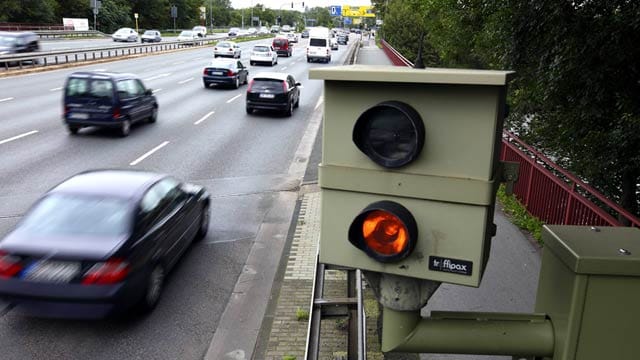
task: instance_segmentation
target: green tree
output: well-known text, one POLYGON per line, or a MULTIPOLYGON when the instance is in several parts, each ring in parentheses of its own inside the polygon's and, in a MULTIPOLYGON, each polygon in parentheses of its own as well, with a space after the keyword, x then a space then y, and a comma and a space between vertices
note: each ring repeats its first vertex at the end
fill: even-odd
POLYGON ((561 164, 575 172, 633 213, 638 214, 638 185, 640 178, 640 73, 640 3, 635 1, 590 0, 567 2, 529 0, 525 1, 510 0, 512 16, 510 24, 513 37, 507 65, 519 72, 514 115, 510 119, 510 124, 519 130, 529 142, 555 156, 561 164))
POLYGON ((315 19, 315 22, 309 22, 309 26, 324 26, 329 27, 333 25, 333 21, 328 8, 320 7, 315 7, 308 10, 305 14, 307 19, 315 19))
POLYGON ((97 17, 98 24, 97 29, 105 33, 112 33, 122 27, 130 27, 135 28, 135 21, 133 14, 129 5, 129 1, 125 0, 108 0, 102 2, 102 6, 97 17))

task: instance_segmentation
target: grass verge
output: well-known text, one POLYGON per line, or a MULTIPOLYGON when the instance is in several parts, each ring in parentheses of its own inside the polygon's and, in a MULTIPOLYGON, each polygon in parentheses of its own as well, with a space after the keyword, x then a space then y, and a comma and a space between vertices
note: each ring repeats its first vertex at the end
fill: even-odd
POLYGON ((529 214, 524 206, 518 200, 515 195, 507 195, 505 191, 505 186, 504 184, 499 187, 497 194, 497 197, 503 208, 503 211, 510 217, 513 224, 524 230, 528 231, 539 244, 543 246, 543 242, 541 238, 541 233, 543 222, 537 218, 529 214))

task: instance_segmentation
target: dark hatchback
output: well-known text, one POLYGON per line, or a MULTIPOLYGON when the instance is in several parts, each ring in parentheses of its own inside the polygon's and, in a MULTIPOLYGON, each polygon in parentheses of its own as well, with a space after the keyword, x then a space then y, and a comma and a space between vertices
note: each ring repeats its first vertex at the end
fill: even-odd
POLYGON ((31 315, 47 317, 97 318, 134 311, 142 313, 151 311, 158 303, 166 276, 192 242, 205 236, 209 225, 209 194, 203 187, 180 182, 169 176, 146 172, 122 170, 101 170, 82 173, 69 178, 48 192, 33 205, 16 227, 0 243, 0 297, 31 315))
POLYGON ((246 112, 251 115, 254 110, 273 110, 282 112, 287 116, 291 116, 294 108, 299 106, 300 89, 301 84, 295 81, 293 76, 285 73, 265 72, 257 75, 252 79, 247 90, 246 105, 246 112))
MULTIPOLYGON (((0 57, 6 55, 13 55, 23 53, 28 53, 35 52, 40 50, 39 40, 39 36, 32 32, 8 32, 0 31, 0 57)), ((0 62, 0 65, 17 65, 17 62, 0 62)), ((38 59, 28 60, 33 63, 37 63, 38 59)))
POLYGON ((71 134, 77 134, 80 128, 91 126, 117 128, 122 136, 129 135, 132 123, 146 121, 152 123, 156 121, 158 112, 158 103, 152 91, 146 88, 140 79, 132 74, 100 72, 76 72, 69 75, 66 81, 64 89, 63 119, 71 134))
POLYGON ((239 60, 231 60, 215 59, 203 70, 203 84, 205 88, 209 88, 212 85, 224 85, 231 86, 237 89, 242 84, 248 83, 248 69, 239 60))

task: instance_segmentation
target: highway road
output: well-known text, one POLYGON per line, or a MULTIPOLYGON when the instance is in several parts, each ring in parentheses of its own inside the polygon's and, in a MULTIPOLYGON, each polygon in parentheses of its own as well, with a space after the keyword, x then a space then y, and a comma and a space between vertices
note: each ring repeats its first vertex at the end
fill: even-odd
MULTIPOLYGON (((44 39, 40 41, 41 51, 58 51, 88 48, 111 48, 132 45, 136 44, 132 42, 114 42, 109 36, 104 38, 76 39, 44 39)), ((215 34, 211 34, 206 38, 211 39, 226 37, 226 33, 217 33, 215 34)), ((176 41, 177 35, 175 36, 165 36, 162 41, 165 42, 176 41)), ((139 40, 137 43, 140 44, 139 40)))
MULTIPOLYGON (((45 191, 64 179, 83 170, 101 168, 123 168, 142 169, 172 174, 180 179, 206 186, 212 195, 212 220, 207 238, 192 247, 169 277, 159 306, 149 317, 91 322, 33 318, 0 303, 0 346, 3 359, 199 359, 205 355, 229 301, 243 295, 233 292, 241 275, 251 272, 261 282, 269 281, 268 274, 276 268, 289 228, 297 193, 318 126, 322 101, 322 81, 307 79, 309 66, 328 66, 324 64, 307 64, 304 52, 305 42, 294 45, 294 56, 280 59, 275 67, 249 65, 250 77, 261 71, 290 72, 302 85, 300 106, 290 118, 271 114, 246 115, 244 102, 246 86, 236 89, 204 89, 201 80, 202 69, 211 58, 212 48, 202 48, 107 63, 4 78, 0 79, 0 185, 0 237, 7 233, 31 204, 45 191), (69 135, 61 119, 63 82, 72 71, 99 70, 137 73, 159 99, 158 123, 135 126, 128 137, 122 139, 113 131, 86 128, 76 136, 69 135), (247 266, 258 254, 265 254, 262 263, 260 268, 247 266)), ((257 298, 247 311, 258 312, 266 306, 267 298, 257 298)), ((242 61, 248 65, 249 49, 261 40, 242 44, 242 61)), ((333 64, 343 63, 347 46, 333 53, 333 64)))

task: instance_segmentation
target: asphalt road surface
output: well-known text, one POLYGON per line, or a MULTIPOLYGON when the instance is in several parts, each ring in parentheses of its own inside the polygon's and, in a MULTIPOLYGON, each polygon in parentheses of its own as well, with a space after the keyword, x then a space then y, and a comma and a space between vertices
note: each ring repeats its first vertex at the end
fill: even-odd
MULTIPOLYGON (((150 316, 128 320, 78 321, 33 318, 0 303, 0 359, 202 359, 206 353, 225 309, 242 274, 247 271, 247 259, 258 250, 274 252, 278 260, 289 226, 297 192, 317 129, 309 126, 319 115, 322 102, 322 81, 308 79, 308 67, 328 65, 306 63, 304 41, 295 45, 292 58, 280 58, 276 67, 250 66, 250 78, 261 71, 289 71, 302 85, 300 105, 291 118, 263 113, 247 116, 244 102, 246 89, 204 89, 201 80, 202 69, 211 58, 212 48, 202 48, 120 61, 0 79, 0 237, 7 233, 32 203, 45 191, 66 178, 84 170, 100 168, 135 168, 173 174, 179 179, 205 185, 212 194, 212 220, 207 238, 191 248, 170 275, 160 304, 150 316), (141 76, 146 86, 154 90, 159 102, 158 123, 135 126, 128 137, 121 138, 113 131, 85 128, 76 136, 69 135, 61 119, 62 105, 62 86, 67 75, 74 71, 99 69, 134 73, 141 76)), ((333 51, 333 64, 342 64, 347 48, 341 45, 340 51, 333 51)), ((260 40, 242 44, 242 61, 248 65, 249 49, 260 40)), ((255 298, 247 312, 265 307, 267 298, 255 298)), ((266 269, 250 269, 260 274, 278 266, 274 259, 272 264, 262 264, 266 269)))

